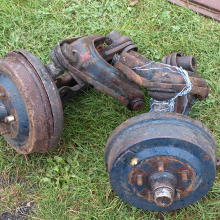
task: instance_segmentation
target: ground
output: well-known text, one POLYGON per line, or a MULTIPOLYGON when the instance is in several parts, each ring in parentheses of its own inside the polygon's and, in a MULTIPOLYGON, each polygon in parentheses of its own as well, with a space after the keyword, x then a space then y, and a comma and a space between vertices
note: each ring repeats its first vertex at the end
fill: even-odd
MULTIPOLYGON (((132 112, 123 107, 121 103, 106 95, 93 89, 89 89, 74 99, 64 111, 64 128, 62 137, 57 148, 45 154, 33 154, 25 156, 17 153, 8 146, 2 136, 0 144, 0 179, 0 212, 1 219, 78 219, 220 219, 220 171, 217 171, 216 180, 212 188, 205 197, 196 203, 183 209, 170 212, 153 212, 139 209, 131 206, 122 201, 112 190, 105 167, 104 150, 107 139, 113 130, 128 118, 149 111, 147 91, 143 90, 146 96, 146 105, 141 111, 132 112)), ((211 89, 210 95, 206 100, 201 102, 197 101, 189 115, 189 116, 202 122, 211 130, 220 148, 220 115, 219 111, 220 83, 219 75, 220 65, 220 24, 214 20, 206 18, 188 9, 173 5, 164 0, 140 0, 132 7, 128 1, 106 0, 77 0, 43 0, 0 0, 0 58, 10 51, 19 48, 27 49, 41 59, 44 64, 50 63, 50 52, 61 39, 95 33, 105 35, 114 30, 118 30, 124 35, 129 35, 138 47, 141 54, 154 61, 161 61, 163 56, 176 52, 183 52, 187 55, 195 55, 197 59, 198 71, 207 82, 211 89)))

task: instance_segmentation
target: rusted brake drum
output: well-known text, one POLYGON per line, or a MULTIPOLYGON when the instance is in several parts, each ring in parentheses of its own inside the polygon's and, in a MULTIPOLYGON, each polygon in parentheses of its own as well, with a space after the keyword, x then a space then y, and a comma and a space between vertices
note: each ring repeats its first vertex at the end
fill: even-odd
POLYGON ((105 152, 105 157, 106 165, 112 187, 118 196, 128 203, 139 208, 156 211, 165 211, 177 209, 187 206, 197 201, 207 193, 213 184, 215 177, 217 154, 217 149, 214 138, 209 130, 200 122, 179 114, 151 112, 134 117, 126 121, 113 131, 107 142, 105 152))
POLYGON ((1 133, 10 145, 18 152, 24 154, 28 154, 34 152, 45 152, 52 149, 57 146, 59 140, 62 133, 63 123, 63 119, 62 106, 57 89, 53 81, 47 72, 41 61, 32 54, 25 50, 19 50, 7 53, 4 58, 0 60, 0 120, 1 118, 0 129, 1 133))

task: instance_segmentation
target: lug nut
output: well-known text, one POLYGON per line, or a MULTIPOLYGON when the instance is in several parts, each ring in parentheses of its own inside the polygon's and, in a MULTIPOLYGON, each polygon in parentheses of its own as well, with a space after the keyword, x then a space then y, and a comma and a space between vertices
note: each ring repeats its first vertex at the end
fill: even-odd
POLYGON ((164 163, 160 161, 159 163, 158 161, 158 171, 160 172, 164 172, 164 163))
POLYGON ((142 186, 143 184, 143 176, 141 175, 137 175, 137 184, 138 186, 142 186))
POLYGON ((189 173, 189 171, 188 170, 184 170, 182 173, 182 180, 183 182, 187 182, 188 178, 187 176, 189 173))
POLYGON ((12 115, 5 117, 4 121, 5 123, 9 123, 15 120, 15 117, 12 115))
POLYGON ((5 97, 5 93, 0 93, 0 98, 1 98, 5 97))

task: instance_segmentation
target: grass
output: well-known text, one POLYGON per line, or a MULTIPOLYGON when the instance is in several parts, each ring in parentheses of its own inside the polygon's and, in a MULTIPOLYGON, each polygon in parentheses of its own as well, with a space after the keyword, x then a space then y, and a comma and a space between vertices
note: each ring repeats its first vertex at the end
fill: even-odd
MULTIPOLYGON (((27 156, 21 155, 12 150, 1 137, 0 150, 8 150, 0 152, 0 162, 2 183, 0 187, 0 213, 14 210, 23 203, 29 201, 34 202, 35 214, 31 214, 28 218, 32 219, 220 219, 220 172, 217 171, 216 181, 206 196, 196 203, 183 209, 167 212, 153 212, 139 209, 131 206, 122 201, 111 189, 104 163, 104 150, 105 144, 111 132, 121 123, 132 116, 149 111, 148 101, 145 108, 138 112, 131 112, 114 99, 100 92, 91 89, 81 94, 72 101, 64 111, 64 118, 65 122, 62 137, 57 148, 45 154, 32 154, 27 156)), ((124 0, 86 0, 76 1, 64 0, 28 0, 0 0, 0 58, 13 49, 22 48, 27 49, 41 59, 44 64, 50 62, 50 52, 60 40, 70 37, 96 33, 105 35, 114 30, 118 30, 124 35, 129 35, 139 48, 139 52, 148 58, 157 61, 161 61, 163 56, 175 52, 182 51, 187 55, 193 54, 197 57, 198 71, 207 81, 211 88, 211 92, 208 98, 201 102, 197 101, 190 113, 192 118, 202 121, 213 133, 216 139, 218 147, 220 146, 220 115, 219 111, 220 83, 219 73, 220 69, 220 24, 215 21, 206 18, 188 9, 173 5, 164 0, 141 0, 133 7, 124 0)))

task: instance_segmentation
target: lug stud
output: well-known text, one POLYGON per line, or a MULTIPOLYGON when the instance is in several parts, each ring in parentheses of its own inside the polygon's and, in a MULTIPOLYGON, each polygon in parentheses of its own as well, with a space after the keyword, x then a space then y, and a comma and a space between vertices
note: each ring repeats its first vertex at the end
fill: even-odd
POLYGON ((5 117, 4 121, 5 123, 9 123, 15 120, 15 117, 12 115, 5 117))
POLYGON ((189 171, 188 170, 184 170, 182 173, 182 180, 183 182, 187 182, 188 178, 189 171))
POLYGON ((160 172, 164 172, 164 164, 161 160, 159 163, 158 161, 158 171, 160 172))
POLYGON ((143 184, 143 176, 141 175, 137 175, 137 184, 138 186, 142 186, 143 184))

